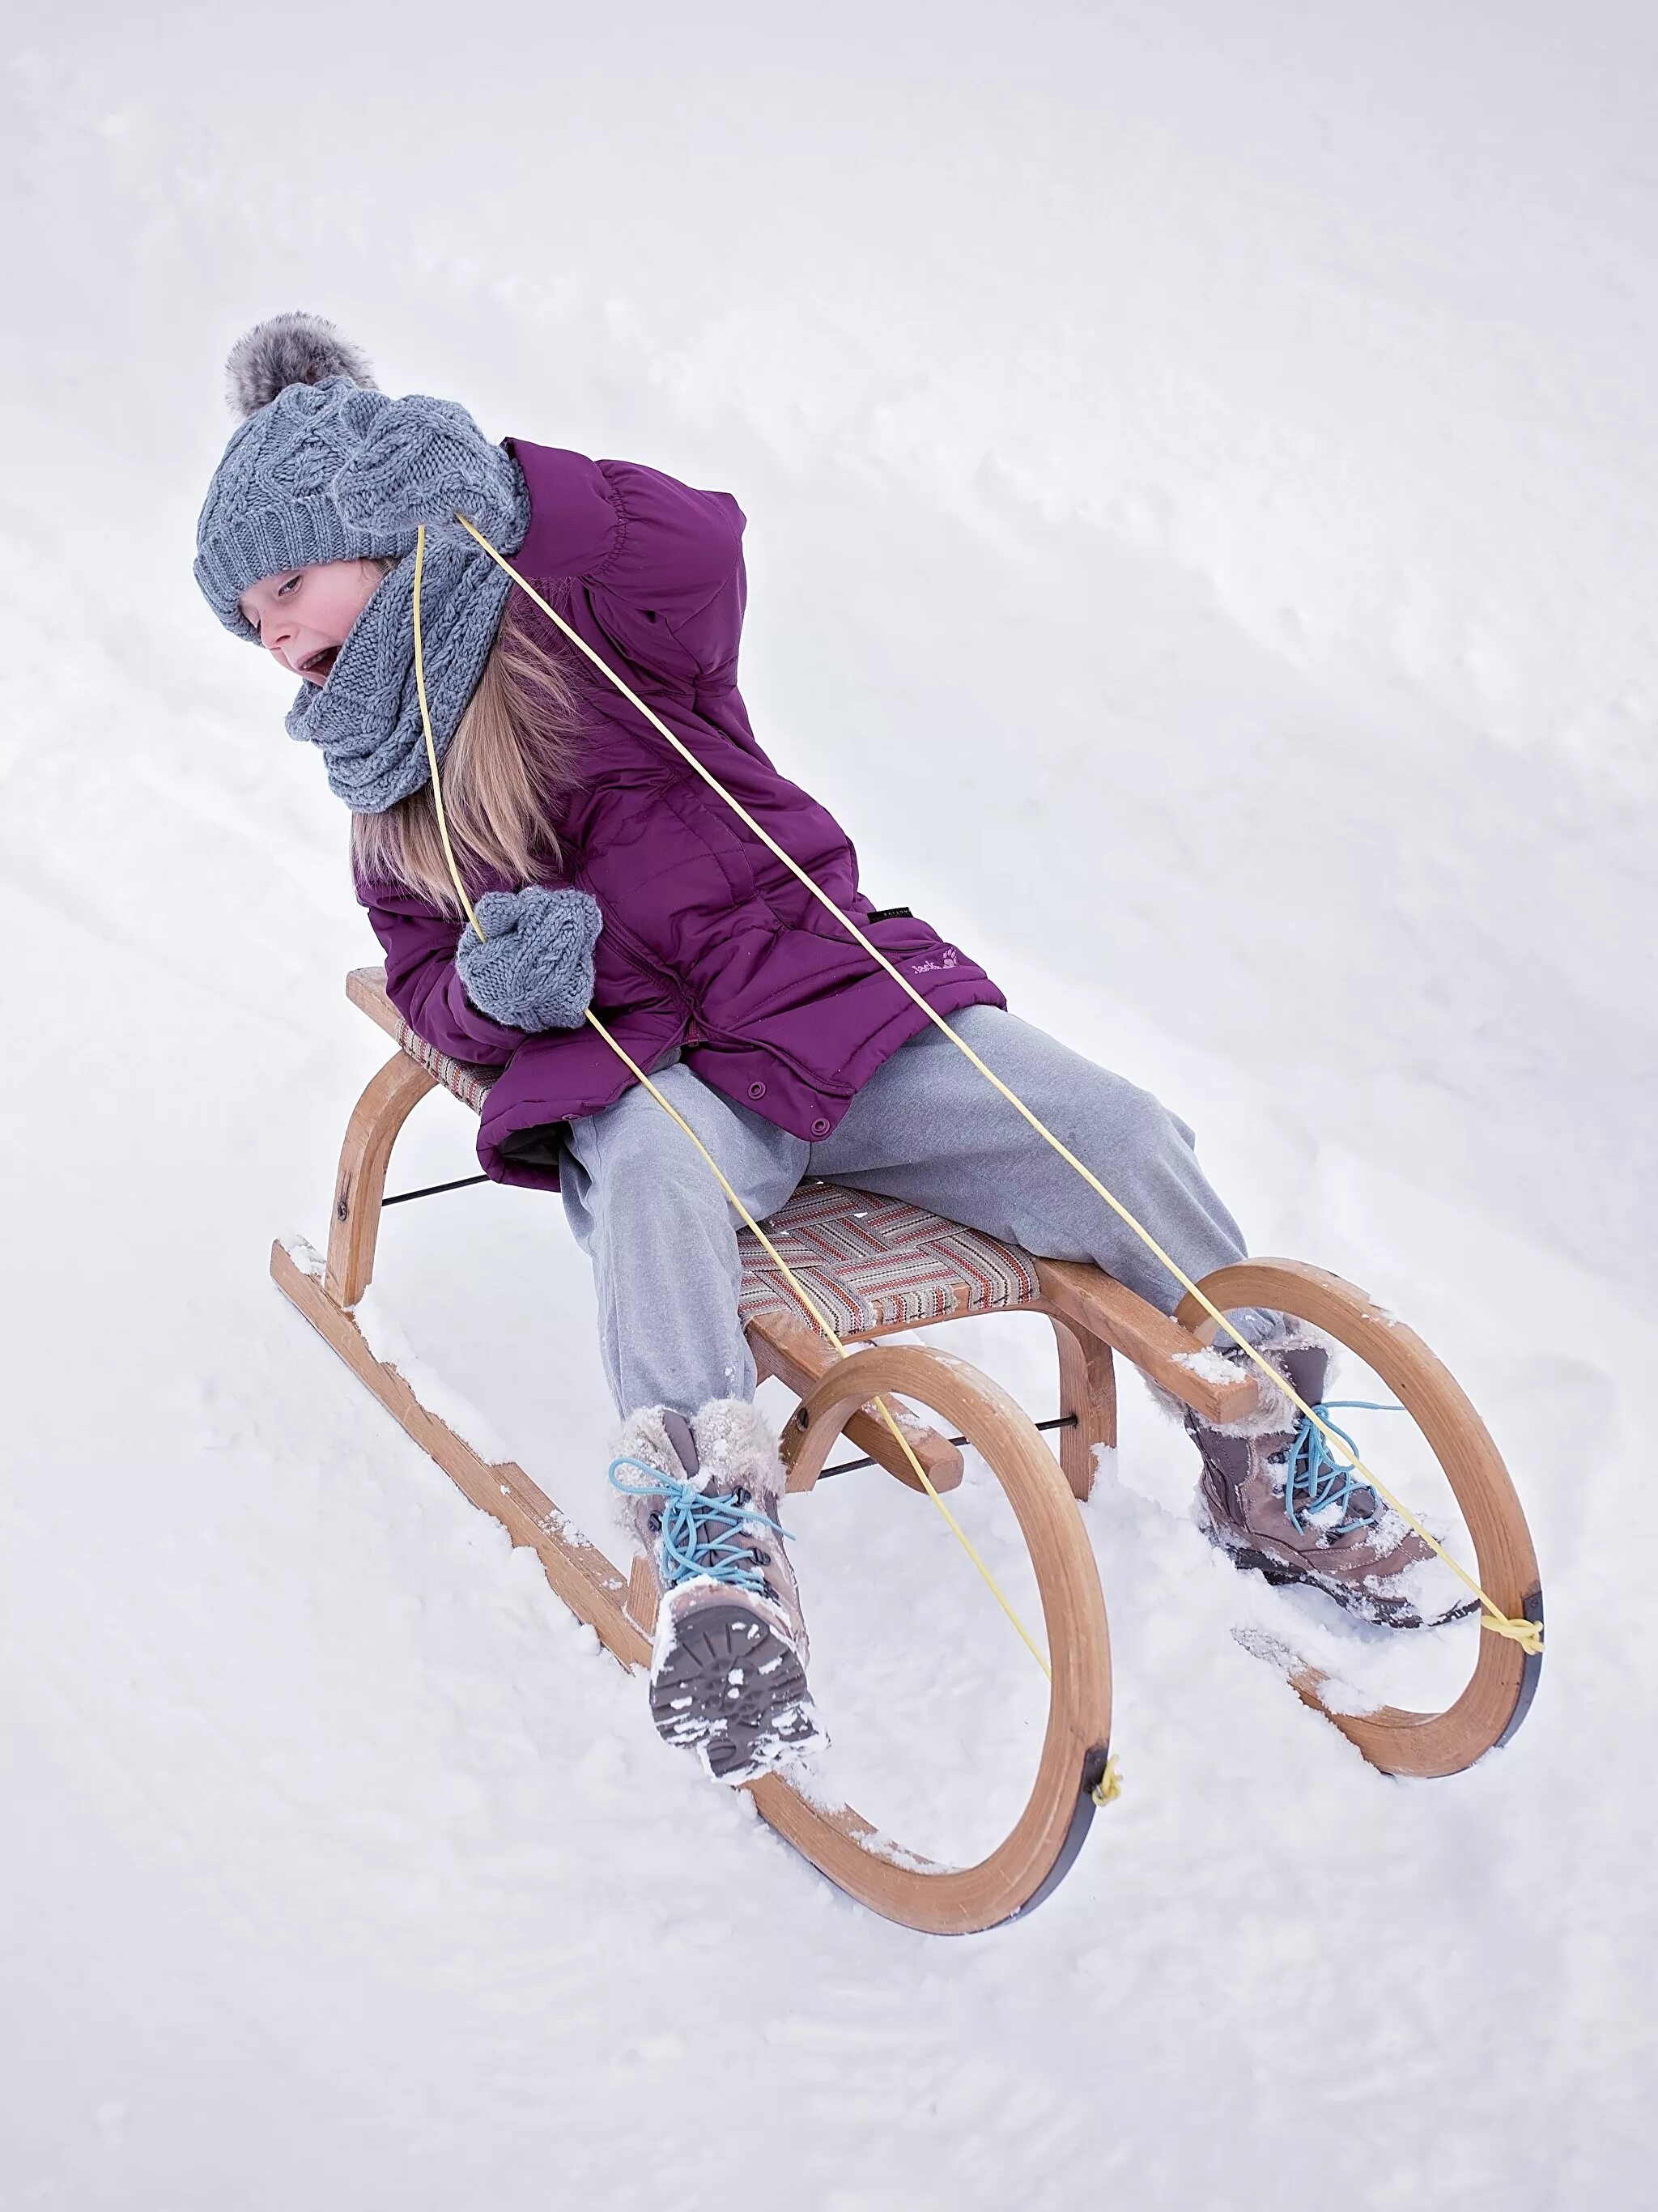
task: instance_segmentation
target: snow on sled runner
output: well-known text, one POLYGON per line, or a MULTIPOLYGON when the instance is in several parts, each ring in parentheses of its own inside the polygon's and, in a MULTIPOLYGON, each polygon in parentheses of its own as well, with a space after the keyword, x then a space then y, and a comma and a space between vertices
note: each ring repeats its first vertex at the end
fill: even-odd
MULTIPOLYGON (((765 1250, 747 1234, 742 1313, 761 1375, 779 1377, 800 1400, 782 1435, 792 1491, 814 1486, 839 1435, 912 1487, 946 1492, 963 1479, 957 1434, 979 1451, 1006 1494, 1029 1553, 1042 1601, 1051 1692, 1042 1753, 1029 1801, 1004 1843, 969 1869, 935 1866, 884 1838, 848 1808, 823 1806, 778 1773, 747 1784, 763 1818, 839 1887, 880 1914, 927 1933, 972 1933, 1020 1915, 1050 1893, 1078 1856, 1096 1804, 1109 1796, 1110 1665, 1104 1607, 1091 1547, 1072 1498, 1088 1496, 1096 1445, 1115 1443, 1114 1352, 1206 1420, 1232 1421, 1255 1407, 1255 1381, 1203 1355, 1217 1324, 1204 1307, 1263 1306, 1309 1321, 1367 1360, 1414 1419, 1453 1488, 1473 1537, 1487 1614, 1506 1632, 1542 1620, 1537 1568, 1526 1523, 1497 1451, 1472 1406, 1425 1346, 1341 1279, 1294 1262, 1254 1259, 1208 1277, 1172 1320, 1090 1266, 1037 1260, 911 1206, 809 1182, 767 1226, 844 1336, 867 1345, 843 1358, 805 1321, 765 1250), (973 1311, 1042 1311, 1056 1331, 1060 1391, 1058 1462, 1025 1414, 996 1384, 960 1359, 885 1340, 973 1311), (944 1416, 948 1435, 902 1414, 902 1438, 868 1409, 896 1398, 944 1416)), ((495 1072, 460 1064, 422 1042, 389 1002, 378 969, 349 976, 347 994, 400 1048, 359 1098, 343 1142, 326 1257, 301 1244, 272 1248, 276 1283, 466 1495, 537 1553, 553 1589, 625 1667, 646 1667, 651 1644, 641 1595, 515 1464, 489 1462, 421 1403, 395 1367, 375 1358, 351 1314, 372 1274, 387 1166, 395 1139, 416 1103, 440 1085, 477 1111, 495 1072)), ((1536 1690, 1541 1653, 1507 1632, 1481 1636, 1473 1678, 1441 1713, 1334 1711, 1315 1669, 1292 1668, 1293 1686, 1382 1771, 1422 1776, 1457 1772, 1515 1733, 1536 1690)))

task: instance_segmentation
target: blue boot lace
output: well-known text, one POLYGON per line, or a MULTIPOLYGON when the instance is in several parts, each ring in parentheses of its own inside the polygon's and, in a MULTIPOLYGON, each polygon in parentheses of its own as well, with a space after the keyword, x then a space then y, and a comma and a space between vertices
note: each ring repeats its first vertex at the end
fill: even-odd
POLYGON ((1370 1525, 1380 1509, 1376 1494, 1368 1485, 1354 1480, 1354 1463, 1359 1455, 1355 1440, 1330 1418, 1337 1410, 1403 1411, 1402 1407, 1363 1401, 1320 1401, 1313 1409, 1346 1448, 1351 1458, 1344 1462, 1310 1419, 1303 1416, 1286 1456, 1285 1509, 1290 1522, 1298 1531, 1304 1531, 1312 1517, 1333 1506, 1341 1515, 1352 1514, 1333 1528, 1316 1532, 1332 1540, 1370 1525))
POLYGON ((664 1588, 672 1588, 700 1577, 761 1596, 772 1596, 763 1577, 763 1559, 746 1539, 744 1532, 762 1526, 788 1540, 788 1533, 750 1502, 744 1492, 728 1496, 708 1493, 684 1480, 671 1477, 636 1458, 623 1456, 610 1463, 609 1483, 625 1496, 659 1496, 659 1559, 664 1588), (641 1482, 626 1480, 617 1471, 631 1467, 647 1479, 641 1482))

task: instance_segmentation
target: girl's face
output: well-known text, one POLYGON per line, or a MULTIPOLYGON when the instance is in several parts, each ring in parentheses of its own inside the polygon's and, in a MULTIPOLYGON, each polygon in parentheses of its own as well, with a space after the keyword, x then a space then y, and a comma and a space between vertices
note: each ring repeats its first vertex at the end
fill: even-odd
POLYGON ((318 686, 324 683, 352 625, 383 578, 383 564, 360 559, 315 564, 263 579, 243 592, 239 605, 243 616, 258 632, 262 644, 286 668, 318 686))

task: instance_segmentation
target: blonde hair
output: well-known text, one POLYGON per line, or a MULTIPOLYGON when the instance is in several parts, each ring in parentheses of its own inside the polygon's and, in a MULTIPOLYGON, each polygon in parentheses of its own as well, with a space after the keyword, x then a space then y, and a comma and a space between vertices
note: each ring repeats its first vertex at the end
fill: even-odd
MULTIPOLYGON (((548 817, 548 800, 572 781, 579 697, 565 668, 549 649, 517 624, 509 607, 479 680, 440 763, 445 812, 457 863, 473 897, 480 878, 503 878, 521 886, 544 866, 562 865, 560 844, 548 817)), ((445 859, 429 782, 381 813, 352 813, 351 862, 359 882, 410 889, 442 911, 459 917, 463 911, 445 859)))

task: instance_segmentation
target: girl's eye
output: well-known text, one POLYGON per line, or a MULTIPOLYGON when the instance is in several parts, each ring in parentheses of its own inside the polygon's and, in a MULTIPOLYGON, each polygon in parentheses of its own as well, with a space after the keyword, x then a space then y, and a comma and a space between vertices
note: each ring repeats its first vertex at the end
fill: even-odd
POLYGON ((288 578, 279 587, 275 596, 278 599, 284 597, 299 585, 301 578, 297 574, 288 578))

